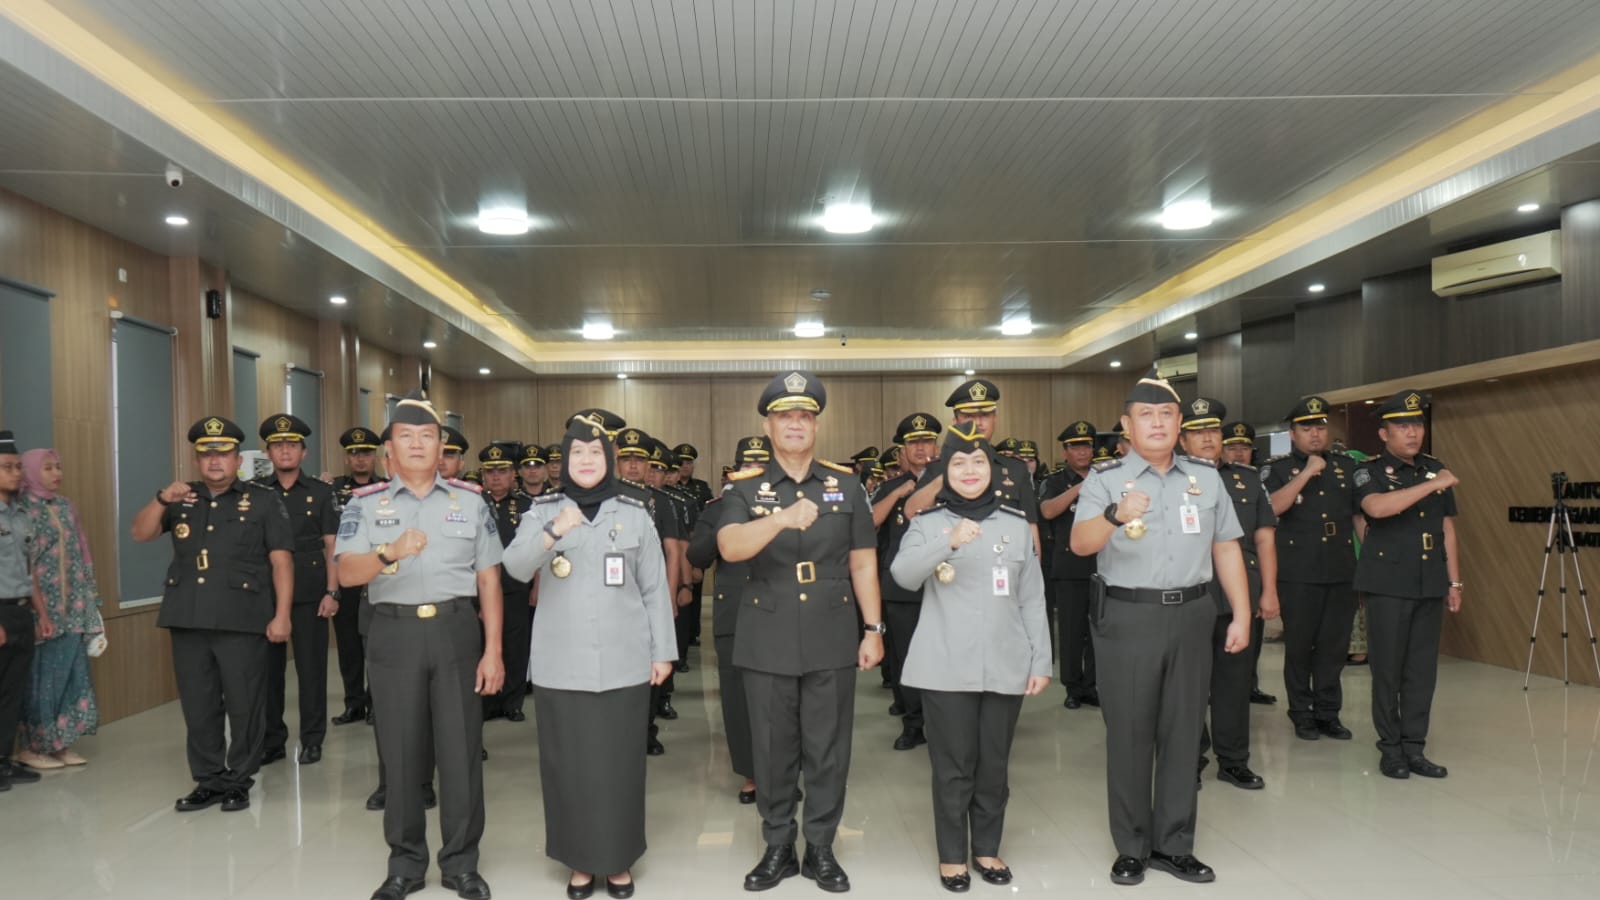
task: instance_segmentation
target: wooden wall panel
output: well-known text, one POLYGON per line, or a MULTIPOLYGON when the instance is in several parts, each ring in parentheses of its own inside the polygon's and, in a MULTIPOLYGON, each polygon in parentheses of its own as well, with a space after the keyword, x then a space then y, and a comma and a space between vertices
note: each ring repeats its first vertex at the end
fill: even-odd
MULTIPOLYGON (((1294 367, 1298 390, 1305 394, 1325 392, 1334 387, 1360 383, 1363 375, 1364 343, 1359 338, 1362 328, 1362 297, 1358 293, 1297 306, 1294 315, 1294 367)), ((1264 417, 1252 411, 1253 421, 1260 423, 1281 419, 1286 409, 1272 410, 1264 417)))
MULTIPOLYGON (((317 321, 299 315, 254 294, 235 287, 231 298, 232 345, 260 354, 257 363, 257 409, 262 420, 286 409, 287 369, 290 364, 310 369, 327 371, 320 358, 317 321)), ((310 424, 317 431, 323 445, 336 444, 337 434, 344 429, 336 420, 310 424)), ((239 423, 248 435, 244 447, 248 449, 262 449, 256 433, 261 421, 239 423)), ((325 412, 332 407, 324 390, 323 407, 325 412)), ((321 471, 320 464, 307 463, 312 470, 321 471)))
POLYGON ((1600 200, 1593 200, 1564 208, 1562 215, 1562 264, 1563 343, 1600 338, 1600 200))
MULTIPOLYGON (((121 616, 107 618, 108 652, 98 659, 91 660, 91 674, 102 724, 144 711, 177 698, 168 632, 155 626, 159 609, 143 608, 121 616)), ((181 745, 181 733, 175 737, 175 747, 181 745)))
MULTIPOLYGON (((1446 302, 1432 293, 1430 270, 1424 268, 1371 278, 1363 282, 1361 330, 1363 341, 1363 382, 1379 381, 1415 372, 1431 371, 1447 367, 1447 352, 1443 340, 1438 339, 1445 331, 1446 302)), ((1309 391, 1302 386, 1301 393, 1309 391)))
MULTIPOLYGON (((1242 415, 1247 412, 1244 408, 1242 366, 1242 332, 1234 332, 1202 339, 1197 346, 1197 390, 1199 394, 1219 400, 1235 415, 1242 415)), ((1259 420, 1252 416, 1248 420, 1254 422, 1259 420)))
POLYGON ((1241 366, 1242 403, 1239 408, 1230 410, 1230 414, 1245 417, 1248 421, 1261 423, 1279 421, 1301 395, 1313 389, 1302 384, 1295 367, 1295 325, 1292 316, 1249 324, 1241 330, 1241 366))

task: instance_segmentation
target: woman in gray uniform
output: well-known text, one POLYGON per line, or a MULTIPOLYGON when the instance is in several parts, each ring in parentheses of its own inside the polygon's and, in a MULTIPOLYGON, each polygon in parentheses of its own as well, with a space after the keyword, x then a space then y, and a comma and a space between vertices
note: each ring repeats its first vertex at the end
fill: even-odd
POLYGON ((564 493, 538 496, 502 559, 506 572, 525 582, 540 573, 540 612, 533 623, 531 672, 538 730, 547 855, 573 869, 566 893, 575 900, 591 896, 596 878, 604 875, 610 897, 629 898, 634 890, 629 868, 645 852, 645 756, 638 750, 646 742, 651 688, 672 673, 676 647, 665 563, 650 515, 641 501, 617 494, 611 443, 599 422, 574 417, 562 442, 564 493))
POLYGON ((1049 684, 1053 661, 1045 613, 1045 586, 1025 511, 1005 503, 992 487, 992 474, 1001 471, 988 441, 972 423, 950 427, 940 456, 948 462, 935 505, 913 519, 890 570, 894 580, 907 590, 923 589, 923 610, 903 668, 902 681, 923 691, 941 885, 959 893, 970 888, 969 857, 987 883, 1008 885, 1013 875, 998 854, 1008 796, 1008 759, 1024 695, 1037 695, 1049 684))

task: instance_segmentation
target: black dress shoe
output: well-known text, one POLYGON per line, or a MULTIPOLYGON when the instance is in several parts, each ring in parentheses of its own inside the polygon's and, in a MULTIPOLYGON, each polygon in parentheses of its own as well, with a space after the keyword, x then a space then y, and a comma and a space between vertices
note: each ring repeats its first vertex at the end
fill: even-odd
POLYGON ((1276 696, 1264 692, 1259 689, 1252 689, 1250 696, 1250 703, 1260 705, 1271 705, 1276 704, 1277 700, 1276 696))
POLYGON ((901 735, 894 741, 893 749, 897 751, 908 751, 927 743, 923 728, 906 726, 903 730, 901 735))
POLYGON ((1115 861, 1110 872, 1110 879, 1114 884, 1123 885, 1136 885, 1143 882, 1145 875, 1145 865, 1143 861, 1133 856, 1121 855, 1115 861))
POLYGON ((486 748, 482 748, 480 754, 480 761, 486 762, 490 759, 489 754, 486 748))
POLYGON ((1099 697, 1097 691, 1091 691, 1082 695, 1079 699, 1085 705, 1098 708, 1102 705, 1099 697))
POLYGON ((1081 708, 1082 704, 1081 700, 1079 698, 1069 695, 1063 702, 1064 708, 1072 710, 1081 708))
POLYGON ((526 718, 524 711, 520 709, 515 709, 505 712, 505 720, 516 723, 524 722, 526 718))
POLYGON ((956 875, 948 876, 942 874, 939 876, 941 885, 950 892, 961 893, 967 892, 971 886, 971 880, 970 873, 965 871, 956 875))
POLYGON ((748 805, 756 803, 756 790, 742 790, 738 792, 738 802, 743 805, 748 805))
POLYGON ((746 875, 744 881, 744 889, 748 891, 763 891, 775 887, 783 880, 799 873, 799 866, 793 843, 780 845, 769 845, 757 866, 746 875))
POLYGON ((297 758, 300 765, 308 765, 315 764, 321 761, 322 757, 322 749, 320 745, 309 745, 301 748, 297 758))
POLYGON ((985 882, 994 885, 1003 885, 1010 884, 1013 879, 1013 875, 1009 867, 988 868, 974 858, 973 866, 985 882))
POLYGON ((363 704, 347 705, 343 712, 330 720, 335 725, 342 725, 351 724, 366 718, 369 713, 363 704))
POLYGON ((888 710, 889 716, 898 717, 905 715, 906 710, 902 704, 896 702, 891 704, 888 710))
POLYGON ((222 812, 235 812, 247 810, 250 806, 248 790, 240 788, 236 788, 226 792, 221 806, 222 812))
POLYGON ((224 792, 202 788, 198 788, 192 792, 178 799, 175 803, 175 811, 182 813, 201 810, 222 803, 225 796, 224 792))
POLYGON ((646 751, 648 756, 662 756, 665 752, 665 747, 658 739, 652 736, 647 739, 647 747, 646 751))
POLYGON ((618 900, 625 900, 632 897, 635 889, 634 883, 631 879, 625 882, 618 883, 613 881, 608 877, 606 881, 607 892, 609 896, 618 900))
POLYGON ((686 673, 690 671, 690 664, 685 660, 679 660, 675 665, 675 671, 678 673, 686 673))
POLYGON ((569 900, 586 900, 593 895, 595 879, 591 878, 588 882, 580 885, 576 884, 569 880, 566 890, 566 894, 569 900))
POLYGON ((371 793, 367 799, 365 806, 368 811, 381 811, 385 808, 386 802, 386 792, 385 788, 381 787, 371 793))
POLYGON ((1321 735, 1336 740, 1350 740, 1353 736, 1352 732, 1342 724, 1338 718, 1334 718, 1316 721, 1316 728, 1321 735))
POLYGON ((472 871, 456 875, 442 875, 441 884, 444 888, 456 891, 458 896, 464 900, 490 900, 491 894, 489 886, 479 873, 472 871))
POLYGON ((1153 850, 1149 860, 1149 867, 1167 872, 1182 881, 1197 883, 1209 883, 1215 881, 1215 871, 1191 855, 1168 855, 1153 850))
POLYGON ((1321 732, 1315 722, 1306 721, 1304 722, 1296 722, 1293 724, 1295 736, 1301 740, 1314 741, 1319 740, 1321 736, 1321 732))
POLYGON ((669 720, 677 720, 680 716, 671 703, 670 699, 664 698, 658 703, 656 714, 658 718, 669 720))
POLYGON ((1244 765, 1224 766, 1219 768, 1217 779, 1223 782, 1229 783, 1246 790, 1256 790, 1264 788, 1264 779, 1244 765))
POLYGON ((1401 780, 1408 779, 1412 773, 1406 760, 1385 758, 1380 763, 1380 773, 1386 777, 1401 780))
POLYGON ((1447 769, 1430 761, 1423 756, 1419 755, 1406 758, 1406 765, 1410 772, 1422 777, 1433 778, 1444 778, 1449 774, 1447 769))
POLYGON ((437 805, 437 796, 433 784, 429 783, 422 788, 424 809, 429 810, 434 809, 437 805))
POLYGON ((285 759, 287 755, 285 748, 281 747, 265 750, 262 758, 261 765, 268 765, 285 759))
POLYGON ((422 890, 425 886, 425 879, 412 879, 401 876, 391 876, 385 880, 371 896, 371 900, 401 900, 408 895, 422 890))
POLYGON ((375 715, 372 707, 368 706, 366 710, 365 717, 365 723, 370 726, 375 725, 375 715))
POLYGON ((818 887, 825 891, 836 893, 847 892, 850 888, 848 876, 836 860, 831 848, 808 845, 802 861, 800 871, 802 876, 815 881, 818 887))
POLYGON ((13 761, 0 762, 0 767, 8 777, 10 782, 16 784, 31 784, 40 782, 42 778, 41 774, 29 767, 13 761))

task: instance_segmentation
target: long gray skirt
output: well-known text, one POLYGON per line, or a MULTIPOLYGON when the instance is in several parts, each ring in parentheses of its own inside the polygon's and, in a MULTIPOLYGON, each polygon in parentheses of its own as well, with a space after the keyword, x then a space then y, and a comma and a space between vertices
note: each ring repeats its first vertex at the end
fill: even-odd
POLYGON ((534 695, 545 818, 547 855, 572 869, 600 878, 628 870, 646 850, 645 827, 646 744, 649 713, 650 687, 648 683, 602 692, 566 691, 535 686, 534 695))

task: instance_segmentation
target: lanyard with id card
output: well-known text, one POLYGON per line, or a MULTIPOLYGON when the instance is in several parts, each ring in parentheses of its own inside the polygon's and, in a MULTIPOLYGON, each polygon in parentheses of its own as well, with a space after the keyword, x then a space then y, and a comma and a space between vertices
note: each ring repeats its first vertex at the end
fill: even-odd
POLYGON ((625 583, 625 558, 622 553, 613 551, 604 554, 604 585, 610 587, 622 587, 625 583))
POLYGON ((992 568, 992 579, 993 597, 1010 597, 1010 583, 1009 570, 1003 561, 1004 544, 995 544, 994 549, 996 560, 992 568))

